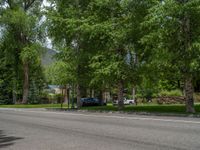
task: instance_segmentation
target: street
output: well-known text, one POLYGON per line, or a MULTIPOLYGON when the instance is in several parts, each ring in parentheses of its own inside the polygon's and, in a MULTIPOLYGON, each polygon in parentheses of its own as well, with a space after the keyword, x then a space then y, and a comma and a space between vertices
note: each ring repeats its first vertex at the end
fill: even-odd
POLYGON ((200 118, 165 117, 130 115, 98 113, 64 112, 52 112, 40 110, 16 109, 0 109, 0 149, 5 150, 200 150, 200 118))

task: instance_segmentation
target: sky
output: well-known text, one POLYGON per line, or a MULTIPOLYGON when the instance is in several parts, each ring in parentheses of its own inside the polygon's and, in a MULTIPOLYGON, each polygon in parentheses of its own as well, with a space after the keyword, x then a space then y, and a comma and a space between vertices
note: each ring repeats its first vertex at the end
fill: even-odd
MULTIPOLYGON (((46 44, 47 48, 48 48, 52 49, 52 45, 51 38, 50 40, 48 36, 46 39, 46 44)), ((47 0, 43 0, 43 5, 46 6, 50 6, 50 4, 51 3, 47 2, 47 0)))
POLYGON ((50 4, 51 3, 47 2, 47 0, 44 0, 43 3, 44 6, 50 6, 50 4))

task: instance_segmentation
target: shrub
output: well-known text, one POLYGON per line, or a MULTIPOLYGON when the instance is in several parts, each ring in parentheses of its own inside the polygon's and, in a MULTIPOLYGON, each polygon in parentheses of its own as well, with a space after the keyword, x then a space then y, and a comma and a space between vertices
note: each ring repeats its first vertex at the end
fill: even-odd
POLYGON ((177 90, 179 89, 175 90, 171 90, 171 91, 164 90, 159 93, 159 96, 183 96, 182 92, 180 91, 182 90, 177 90))
POLYGON ((60 103, 63 102, 64 97, 63 96, 62 94, 56 94, 54 95, 55 97, 54 96, 56 103, 60 103))

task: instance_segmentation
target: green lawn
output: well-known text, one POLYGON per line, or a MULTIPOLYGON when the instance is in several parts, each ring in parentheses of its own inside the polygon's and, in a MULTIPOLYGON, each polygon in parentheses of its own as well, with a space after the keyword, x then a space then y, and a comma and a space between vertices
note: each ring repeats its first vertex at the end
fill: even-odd
MULTIPOLYGON (((121 111, 128 112, 144 112, 161 113, 171 113, 186 114, 185 111, 185 105, 165 105, 149 104, 145 104, 143 105, 141 104, 137 106, 131 106, 129 105, 125 106, 125 108, 121 111)), ((16 105, 0 105, 0 108, 59 108, 62 106, 59 104, 39 104, 33 105, 29 104, 25 105, 20 104, 16 105)), ((118 111, 118 110, 117 106, 112 106, 112 104, 108 104, 107 106, 100 106, 84 107, 80 108, 83 110, 100 111, 118 111)), ((197 113, 195 114, 200 114, 200 104, 196 104, 195 107, 197 113)), ((63 108, 67 108, 67 105, 65 104, 64 103, 63 108)))
MULTIPOLYGON (((145 112, 162 113, 173 113, 186 114, 185 111, 185 105, 157 105, 153 104, 155 105, 149 104, 151 105, 146 105, 130 106, 125 106, 125 108, 121 111, 128 112, 145 112)), ((87 110, 91 110, 108 111, 118 111, 118 108, 116 106, 108 105, 109 106, 104 106, 88 107, 84 107, 81 109, 87 110)), ((200 105, 198 104, 199 105, 195 105, 195 107, 197 114, 200 114, 200 105)))
MULTIPOLYGON (((29 104, 25 105, 21 104, 17 104, 15 105, 0 105, 0 108, 60 108, 61 106, 61 104, 29 104)), ((63 107, 67 107, 67 105, 65 104, 63 104, 63 107)))

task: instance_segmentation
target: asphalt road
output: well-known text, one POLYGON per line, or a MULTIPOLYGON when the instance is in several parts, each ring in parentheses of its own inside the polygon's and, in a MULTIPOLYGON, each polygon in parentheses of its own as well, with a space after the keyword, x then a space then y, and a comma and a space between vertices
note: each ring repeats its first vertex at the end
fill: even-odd
POLYGON ((200 118, 192 118, 164 117, 141 116, 133 115, 100 114, 82 113, 52 112, 38 110, 12 109, 0 109, 0 149, 11 150, 200 150, 200 118))

